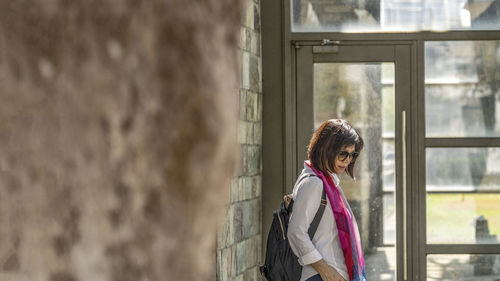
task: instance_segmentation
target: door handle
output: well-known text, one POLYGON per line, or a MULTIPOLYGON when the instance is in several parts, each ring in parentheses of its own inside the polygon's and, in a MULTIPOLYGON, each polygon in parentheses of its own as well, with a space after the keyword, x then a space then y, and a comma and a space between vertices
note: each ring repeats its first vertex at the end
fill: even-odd
POLYGON ((403 199, 403 269, 404 281, 408 280, 407 253, 407 205, 406 175, 407 177, 406 170, 406 112, 404 109, 402 112, 402 172, 402 178, 403 182, 402 185, 403 191, 402 189, 403 199))

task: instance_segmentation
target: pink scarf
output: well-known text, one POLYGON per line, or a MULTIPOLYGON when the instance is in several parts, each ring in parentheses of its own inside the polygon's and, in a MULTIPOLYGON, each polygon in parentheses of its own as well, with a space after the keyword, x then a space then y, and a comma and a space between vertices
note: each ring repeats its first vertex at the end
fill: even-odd
POLYGON ((358 227, 354 216, 346 200, 344 201, 338 187, 335 184, 330 175, 325 176, 322 172, 317 170, 306 160, 306 165, 310 167, 314 172, 322 181, 334 215, 337 227, 339 238, 348 272, 350 281, 367 281, 365 264, 358 227))

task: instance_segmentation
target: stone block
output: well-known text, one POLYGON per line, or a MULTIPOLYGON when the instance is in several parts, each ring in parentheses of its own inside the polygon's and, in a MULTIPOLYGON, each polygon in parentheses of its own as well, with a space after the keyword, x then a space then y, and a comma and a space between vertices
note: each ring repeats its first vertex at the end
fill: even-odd
POLYGON ((237 176, 247 176, 248 174, 248 164, 249 166, 248 157, 248 145, 241 145, 241 168, 242 166, 241 172, 242 173, 237 176))
POLYGON ((239 201, 241 201, 241 185, 242 177, 237 177, 233 186, 231 186, 232 192, 233 192, 231 198, 231 203, 233 203, 233 204, 239 201))
POLYGON ((246 270, 247 258, 246 248, 247 240, 240 242, 236 245, 236 270, 237 274, 243 273, 246 270))
MULTIPOLYGON (((259 58, 258 63, 258 70, 260 76, 262 72, 262 60, 263 59, 259 58)), ((259 82, 258 88, 258 92, 261 93, 262 93, 262 77, 261 77, 258 82, 259 82)))
POLYGON ((221 273, 222 281, 226 280, 230 280, 231 277, 236 275, 236 248, 237 247, 233 246, 228 248, 222 249, 221 260, 221 267, 220 271, 221 273))
MULTIPOLYGON (((255 126, 258 123, 252 122, 246 122, 246 136, 245 143, 243 144, 253 145, 258 144, 254 141, 256 140, 258 136, 256 138, 255 133, 256 133, 255 126)), ((257 132, 258 134, 258 131, 257 132)))
POLYGON ((234 215, 233 219, 234 229, 234 237, 233 242, 236 243, 241 242, 243 239, 243 224, 244 224, 243 220, 243 216, 242 205, 240 204, 234 204, 234 215))
POLYGON ((250 89, 250 79, 251 63, 256 63, 250 61, 250 53, 246 51, 242 51, 241 60, 241 87, 245 89, 250 89))
POLYGON ((259 97, 260 95, 254 92, 248 91, 245 96, 245 114, 246 112, 245 120, 252 121, 259 121, 260 118, 259 113, 259 97))
POLYGON ((238 143, 241 144, 248 144, 248 130, 249 132, 248 126, 248 122, 242 121, 240 120, 238 124, 238 143))
POLYGON ((244 279, 244 274, 241 274, 239 275, 232 279, 232 280, 237 281, 246 281, 246 279, 244 279))
POLYGON ((253 52, 252 48, 255 44, 255 42, 258 38, 259 37, 255 35, 256 33, 256 32, 249 28, 245 27, 244 33, 245 39, 245 44, 243 48, 247 51, 253 54, 257 54, 254 52, 253 52))
POLYGON ((240 187, 239 185, 240 189, 239 188, 240 195, 239 200, 242 201, 246 200, 248 199, 246 193, 246 187, 248 183, 248 178, 247 176, 243 176, 242 178, 241 176, 240 187))
POLYGON ((244 153, 243 149, 244 148, 240 146, 240 152, 239 150, 240 156, 240 160, 241 160, 238 164, 238 166, 236 176, 239 177, 245 175, 244 164, 246 160, 244 158, 246 157, 246 153, 244 153))
POLYGON ((260 192, 260 188, 259 181, 260 176, 252 176, 250 177, 245 177, 245 179, 243 183, 242 184, 242 191, 241 191, 243 195, 241 199, 242 200, 246 200, 253 199, 259 196, 260 192))
MULTIPOLYGON (((237 167, 235 168, 237 169, 235 177, 238 177, 244 175, 245 173, 244 169, 246 169, 243 164, 244 164, 246 160, 242 158, 246 157, 246 152, 244 152, 244 149, 245 145, 240 144, 238 147, 238 151, 236 152, 240 154, 239 160, 241 160, 236 163, 237 167)), ((239 134, 239 132, 236 133, 239 134)), ((239 125, 237 126, 239 127, 239 125)), ((237 129, 239 130, 239 128, 237 129)), ((238 137, 239 139, 239 136, 238 137)))
MULTIPOLYGON (((237 59, 238 66, 239 71, 240 69, 240 75, 242 75, 243 64, 243 58, 244 50, 242 49, 238 49, 237 51, 237 55, 238 61, 237 59)), ((237 84, 241 87, 241 80, 239 84, 237 84)), ((240 76, 242 77, 244 76, 240 76)))
POLYGON ((257 110, 257 114, 258 118, 257 121, 262 121, 262 117, 263 103, 263 98, 262 93, 259 93, 258 98, 257 110))
POLYGON ((252 184, 254 189, 255 189, 255 196, 257 197, 261 197, 262 191, 262 178, 259 174, 258 176, 254 177, 252 184))
POLYGON ((247 168, 245 163, 247 162, 246 157, 247 159, 246 145, 240 145, 240 162, 238 163, 239 167, 238 168, 237 175, 235 176, 240 177, 246 175, 246 172, 247 168))
POLYGON ((244 280, 247 281, 256 281, 260 280, 260 272, 258 268, 259 267, 253 267, 246 270, 244 276, 245 274, 244 280))
POLYGON ((246 264, 247 268, 249 268, 257 266, 259 261, 258 250, 261 247, 260 242, 260 235, 256 235, 247 240, 246 245, 246 256, 247 256, 246 260, 246 264))
MULTIPOLYGON (((262 225, 260 222, 260 227, 259 234, 257 238, 258 239, 257 244, 258 245, 257 250, 257 264, 260 265, 263 263, 263 257, 262 259, 263 253, 262 244, 263 240, 262 229, 262 225)), ((267 234, 266 237, 265 239, 267 239, 267 234)), ((260 272, 259 273, 260 275, 260 272)))
POLYGON ((251 269, 247 269, 249 270, 245 271, 244 276, 244 280, 251 280, 249 281, 255 280, 254 271, 251 269))
POLYGON ((260 229, 260 198, 252 199, 253 200, 243 201, 241 204, 242 214, 243 212, 242 220, 243 218, 242 231, 243 239, 245 239, 255 235, 259 233, 260 229))
POLYGON ((247 50, 247 37, 246 30, 248 29, 243 26, 241 26, 240 29, 240 39, 238 43, 238 47, 242 49, 243 50, 247 50))
POLYGON ((246 114, 246 90, 242 89, 240 89, 239 92, 240 92, 239 97, 239 119, 241 120, 245 120, 246 114))
POLYGON ((260 57, 261 53, 261 35, 259 32, 255 31, 249 31, 251 32, 250 37, 251 35, 251 40, 247 41, 246 43, 249 48, 250 52, 260 57))
POLYGON ((242 186, 242 200, 246 200, 254 198, 253 197, 251 193, 250 187, 251 183, 251 177, 245 177, 245 179, 242 186))
POLYGON ((260 33, 261 29, 260 9, 260 4, 256 3, 255 3, 253 7, 254 9, 254 13, 253 11, 254 18, 253 22, 254 24, 253 29, 258 32, 260 33))
POLYGON ((216 281, 222 281, 223 279, 223 275, 222 258, 222 249, 218 249, 217 251, 216 264, 216 281))
POLYGON ((255 8, 256 4, 252 1, 254 0, 246 0, 246 8, 244 16, 243 25, 245 26, 253 29, 255 26, 254 19, 255 21, 255 14, 254 14, 256 9, 255 8))
POLYGON ((246 191, 250 194, 250 198, 247 199, 253 199, 257 197, 258 197, 258 193, 256 183, 256 178, 260 177, 259 175, 257 176, 253 176, 248 179, 248 183, 247 185, 248 191, 246 191))
POLYGON ((240 177, 235 177, 231 182, 231 192, 230 201, 229 203, 231 204, 237 201, 238 201, 239 191, 239 181, 240 177))
POLYGON ((234 242, 234 205, 229 205, 225 214, 224 219, 220 224, 217 235, 217 248, 220 249, 226 248, 233 244, 234 242))
POLYGON ((247 74, 249 75, 248 80, 248 88, 245 88, 258 92, 262 92, 260 89, 261 71, 260 62, 260 58, 254 55, 247 53, 249 57, 248 58, 248 65, 250 68, 248 73, 247 74))
POLYGON ((253 29, 246 27, 241 27, 240 30, 240 39, 238 43, 238 46, 241 50, 246 51, 250 53, 260 57, 261 51, 261 37, 260 32, 257 31, 253 29))
POLYGON ((246 166, 244 170, 245 174, 246 175, 250 176, 260 174, 261 166, 261 146, 249 145, 242 150, 247 151, 243 154, 246 154, 246 163, 242 163, 246 166))
POLYGON ((247 180, 248 182, 248 177, 246 176, 242 176, 244 177, 240 177, 240 183, 239 190, 240 194, 239 201, 242 201, 247 200, 246 190, 247 180))
POLYGON ((245 191, 248 180, 248 178, 249 177, 245 176, 240 179, 242 179, 240 183, 240 201, 243 201, 249 199, 246 196, 246 195, 245 191))
POLYGON ((250 178, 249 178, 247 186, 247 191, 249 194, 249 198, 247 199, 252 199, 258 197, 260 197, 261 191, 261 177, 258 175, 250 178))
POLYGON ((262 123, 258 122, 260 123, 254 123, 253 126, 253 131, 252 136, 253 138, 252 143, 257 145, 261 145, 262 143, 262 123))

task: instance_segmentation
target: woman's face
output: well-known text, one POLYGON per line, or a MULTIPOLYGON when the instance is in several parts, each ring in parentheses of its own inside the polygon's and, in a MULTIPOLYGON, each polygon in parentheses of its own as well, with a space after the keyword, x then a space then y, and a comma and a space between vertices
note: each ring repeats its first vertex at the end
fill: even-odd
POLYGON ((335 156, 334 171, 337 175, 340 175, 345 172, 348 166, 352 160, 353 158, 352 154, 355 150, 355 145, 348 145, 342 147, 337 155, 335 156), (340 156, 342 154, 346 155, 346 152, 350 155, 344 158, 346 159, 340 160, 344 157, 340 156))

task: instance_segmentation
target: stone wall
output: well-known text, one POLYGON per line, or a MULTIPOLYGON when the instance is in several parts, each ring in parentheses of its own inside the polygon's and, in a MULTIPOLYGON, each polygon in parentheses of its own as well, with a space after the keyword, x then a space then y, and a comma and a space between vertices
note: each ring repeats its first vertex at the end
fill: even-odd
POLYGON ((260 280, 260 273, 257 269, 261 262, 261 176, 262 102, 260 10, 260 0, 247 0, 246 11, 243 16, 241 28, 240 52, 241 64, 241 84, 239 93, 240 103, 239 129, 238 138, 241 149, 241 164, 238 175, 232 182, 230 194, 230 201, 227 206, 227 214, 218 234, 217 249, 217 280, 222 281, 236 280, 241 281, 260 280))

